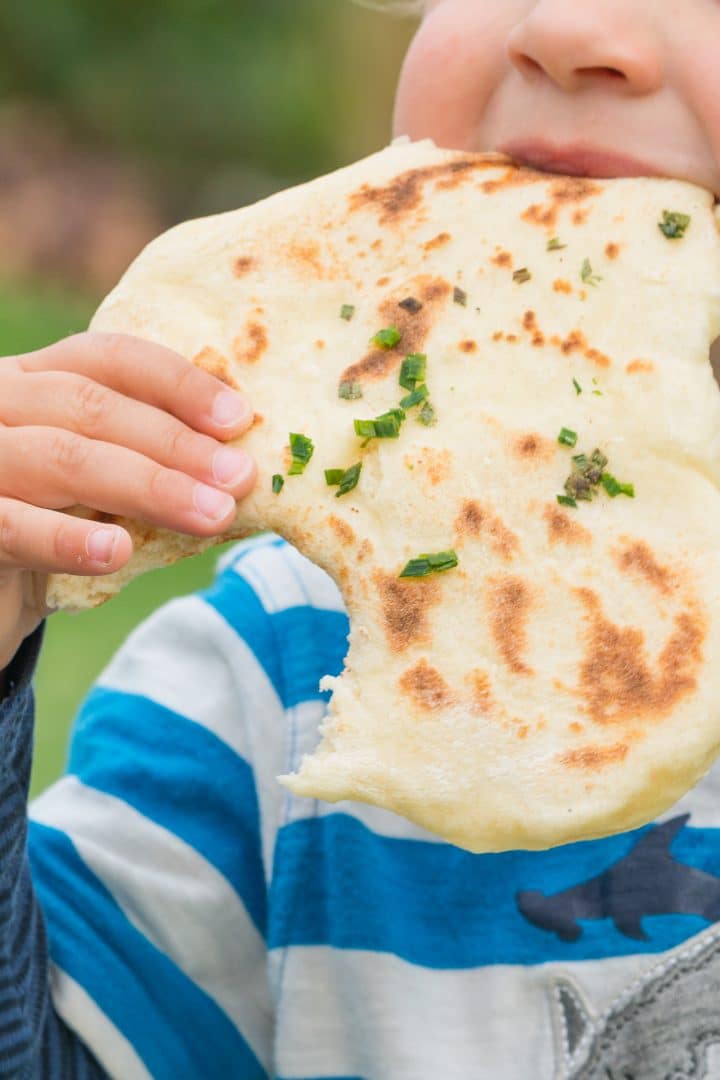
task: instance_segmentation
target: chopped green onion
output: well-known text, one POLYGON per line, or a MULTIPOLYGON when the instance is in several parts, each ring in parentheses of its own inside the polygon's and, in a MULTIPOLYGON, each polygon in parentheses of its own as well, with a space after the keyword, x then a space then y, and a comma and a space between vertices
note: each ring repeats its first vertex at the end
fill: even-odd
POLYGON ((335 493, 337 498, 356 488, 362 467, 361 461, 346 470, 340 469, 333 469, 325 470, 325 475, 327 486, 339 486, 339 490, 335 493))
POLYGON ((343 496, 355 488, 358 482, 362 467, 362 463, 358 462, 346 470, 340 482, 338 490, 336 493, 336 498, 343 496))
POLYGON ((339 384, 338 391, 338 395, 341 399, 350 400, 356 400, 363 397, 363 389, 361 383, 350 381, 344 381, 339 384))
POLYGON ((395 438, 399 436, 400 427, 405 418, 405 413, 403 409, 395 408, 373 419, 363 420, 354 420, 354 430, 358 436, 365 439, 378 438, 395 438))
POLYGON ((352 319, 356 309, 354 305, 342 304, 340 312, 340 317, 348 322, 352 319))
POLYGON ((602 485, 609 496, 613 498, 621 494, 634 498, 635 496, 634 485, 631 483, 620 483, 610 473, 603 473, 601 479, 602 485))
POLYGON ((520 284, 527 282, 531 279, 532 275, 527 268, 520 268, 513 273, 513 281, 520 284))
POLYGON ((566 246, 565 244, 561 243, 560 239, 556 236, 547 241, 546 251, 551 251, 564 249, 566 246))
POLYGON ((401 399, 400 404, 401 408, 406 410, 411 408, 427 399, 428 395, 428 389, 425 383, 421 383, 407 395, 401 399))
POLYGON ((577 395, 580 395, 582 392, 582 388, 577 380, 578 379, 573 378, 573 385, 575 389, 577 395))
POLYGON ((396 327, 392 326, 391 327, 379 330, 371 339, 371 343, 377 347, 385 350, 394 348, 398 344, 401 339, 401 333, 396 327))
POLYGON ((595 396, 604 396, 603 392, 597 389, 594 389, 591 393, 595 396))
POLYGON ((575 447, 578 439, 577 433, 567 428, 563 427, 560 432, 558 438, 558 443, 571 447, 575 447))
POLYGON ((426 364, 427 358, 425 353, 408 354, 402 363, 399 378, 399 383, 401 387, 411 391, 415 389, 417 384, 424 382, 426 375, 426 364))
POLYGON ((573 466, 580 471, 582 471, 588 467, 589 460, 586 454, 582 453, 572 457, 573 466))
POLYGON ((274 494, 279 494, 282 489, 284 485, 284 480, 283 476, 279 474, 275 474, 272 478, 272 490, 274 494))
POLYGON ((462 306, 467 306, 467 293, 462 289, 456 286, 453 291, 453 301, 458 304, 462 306))
POLYGON ((428 399, 423 406, 417 418, 419 422, 426 426, 433 426, 437 421, 435 409, 428 399))
POLYGON ((663 221, 658 223, 658 226, 665 236, 670 239, 677 239, 683 237, 691 221, 691 217, 686 214, 664 210, 662 214, 663 221))
POLYGON ((584 283, 595 287, 599 281, 603 280, 602 277, 593 273, 592 267, 589 259, 585 258, 582 264, 581 271, 581 278, 584 283))
POLYGON ((569 507, 577 509, 577 501, 573 497, 566 495, 557 495, 557 501, 560 505, 569 507))
POLYGON ((422 577, 434 572, 442 572, 458 566, 458 556, 453 550, 449 550, 435 554, 422 554, 416 558, 409 561, 401 572, 399 577, 422 577))
POLYGON ((289 437, 290 446, 292 457, 292 462, 287 475, 298 475, 303 473, 313 454, 314 446, 312 440, 303 434, 291 433, 289 437))

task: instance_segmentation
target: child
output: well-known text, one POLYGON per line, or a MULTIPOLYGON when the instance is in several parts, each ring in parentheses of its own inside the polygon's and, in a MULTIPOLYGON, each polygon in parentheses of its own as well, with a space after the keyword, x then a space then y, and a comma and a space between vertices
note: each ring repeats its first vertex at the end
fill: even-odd
MULTIPOLYGON (((220 490, 241 499, 253 483, 252 464, 244 457, 231 461, 220 443, 246 427, 250 409, 179 358, 138 341, 83 335, 0 367, 0 463, 1 662, 8 665, 0 727, 0 1076, 66 1080, 105 1076, 167 1080, 312 1080, 550 1080, 554 1077, 649 1080, 713 1075, 720 1066, 720 843, 716 769, 659 825, 627 835, 547 851, 475 856, 451 847, 394 815, 360 804, 325 805, 295 798, 275 783, 315 742, 324 706, 317 680, 342 666, 347 626, 338 594, 326 577, 279 540, 265 537, 233 549, 206 594, 174 601, 134 633, 93 690, 77 721, 67 775, 36 802, 25 856, 25 804, 30 764, 32 701, 29 682, 39 645, 43 573, 57 569, 99 574, 120 567, 130 554, 126 533, 65 517, 58 509, 77 501, 200 535, 220 533, 232 513, 220 490)), ((397 95, 394 130, 462 149, 499 149, 544 169, 594 175, 668 175, 692 180, 720 194, 720 3, 702 0, 427 0, 422 23, 406 58, 397 95)))

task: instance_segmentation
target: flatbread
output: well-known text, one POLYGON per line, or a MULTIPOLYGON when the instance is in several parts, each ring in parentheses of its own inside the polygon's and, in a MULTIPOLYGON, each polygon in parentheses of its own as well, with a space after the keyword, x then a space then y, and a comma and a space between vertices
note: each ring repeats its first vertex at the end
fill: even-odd
MULTIPOLYGON (((258 488, 241 504, 230 537, 273 529, 328 572, 341 588, 351 619, 350 648, 342 678, 325 680, 333 694, 320 746, 284 784, 299 795, 364 801, 388 808, 470 851, 544 847, 638 827, 672 804, 705 772, 720 749, 720 401, 708 361, 709 344, 720 333, 720 245, 711 194, 687 183, 654 179, 598 180, 544 175, 495 156, 444 151, 427 141, 394 146, 338 172, 239 211, 181 225, 149 245, 101 307, 91 328, 132 333, 165 344, 248 393, 257 411, 255 426, 240 442, 260 461, 258 488), (410 391, 398 385, 403 358, 419 352, 427 356, 425 379, 436 423, 421 423, 421 405, 408 408, 397 438, 359 439, 353 422, 387 413, 410 391), (608 458, 586 501, 563 507, 575 456, 599 450, 608 458), (458 566, 415 578, 399 577, 409 559, 454 550, 458 566), (291 431, 313 439, 314 454, 302 474, 289 476, 291 431), (345 470, 362 462, 358 486, 339 497, 325 482, 325 469, 345 470), (393 326, 400 341, 383 348, 370 339, 393 326), (355 401, 338 396, 340 384, 364 395, 355 401), (617 492, 612 482, 634 485, 634 496, 617 492), (285 478, 281 492, 271 490, 275 473, 285 478)), ((100 603, 138 573, 203 548, 208 543, 125 521, 137 548, 127 569, 105 578, 54 577, 50 603, 77 608, 100 603)))

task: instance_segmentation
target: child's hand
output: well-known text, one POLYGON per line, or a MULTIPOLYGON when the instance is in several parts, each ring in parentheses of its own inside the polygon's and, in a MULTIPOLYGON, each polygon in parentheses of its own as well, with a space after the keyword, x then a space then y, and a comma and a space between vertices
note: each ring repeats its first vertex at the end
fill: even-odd
POLYGON ((241 434, 252 422, 252 410, 241 396, 170 350, 128 336, 85 333, 30 354, 0 359, 0 671, 7 666, 19 645, 45 615, 45 575, 53 571, 97 576, 120 569, 131 556, 131 540, 125 529, 88 521, 61 512, 74 504, 143 520, 155 525, 202 537, 220 534, 234 518, 235 500, 247 495, 255 479, 255 463, 243 452, 222 447, 223 441, 241 434))

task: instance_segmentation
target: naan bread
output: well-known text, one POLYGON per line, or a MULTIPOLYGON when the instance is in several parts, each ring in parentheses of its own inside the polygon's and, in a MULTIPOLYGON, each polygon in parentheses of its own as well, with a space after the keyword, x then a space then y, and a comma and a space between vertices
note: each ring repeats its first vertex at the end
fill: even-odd
MULTIPOLYGON (((514 166, 508 159, 440 150, 428 141, 394 146, 357 164, 249 208, 177 227, 148 246, 99 310, 92 328, 133 333, 166 344, 250 395, 258 416, 242 443, 260 462, 259 486, 239 507, 232 537, 267 528, 280 533, 339 582, 352 627, 345 672, 326 684, 333 692, 321 746, 285 784, 300 795, 366 801, 392 810, 472 851, 545 847, 638 827, 672 804, 706 771, 720 748, 720 401, 708 361, 709 344, 720 331, 720 246, 711 195, 687 183, 653 179, 603 180, 550 176, 514 166), (386 413, 409 391, 398 384, 405 355, 427 354, 426 382, 437 422, 420 423, 421 406, 409 408, 397 438, 359 439, 352 421, 386 413), (604 471, 636 493, 610 496, 601 482, 575 509, 558 504, 578 453, 605 455, 604 471), (450 550, 457 552, 458 567, 416 578, 399 577, 409 559, 450 550), (290 432, 310 436, 316 449, 303 474, 288 476, 290 432), (361 461, 359 484, 341 498, 325 483, 324 469, 348 469, 361 461), (401 341, 386 349, 370 342, 378 330, 397 327, 401 341), (338 397, 339 384, 363 389, 359 400, 338 397), (575 448, 557 441, 562 428, 578 434, 575 448), (279 495, 270 486, 274 473, 286 477, 279 495)), ((208 545, 126 521, 137 547, 129 567, 110 578, 55 577, 50 586, 51 604, 77 608, 100 603, 137 574, 208 545)))

